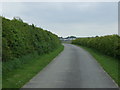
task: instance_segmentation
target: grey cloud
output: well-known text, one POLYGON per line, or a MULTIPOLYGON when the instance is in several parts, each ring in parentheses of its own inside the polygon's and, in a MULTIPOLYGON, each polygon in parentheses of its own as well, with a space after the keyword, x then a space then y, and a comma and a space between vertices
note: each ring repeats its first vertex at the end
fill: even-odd
POLYGON ((20 17, 25 21, 29 23, 33 23, 38 26, 51 31, 54 33, 58 34, 60 36, 74 35, 81 36, 86 36, 111 34, 113 33, 113 34, 117 33, 117 19, 118 11, 117 13, 118 4, 113 2, 109 2, 105 3, 106 2, 100 3, 91 3, 93 2, 87 3, 65 3, 48 3, 50 2, 46 3, 41 2, 37 3, 38 2, 32 3, 34 2, 27 3, 23 2, 25 3, 4 3, 3 13, 4 15, 5 16, 10 18, 16 16, 16 15, 20 17))

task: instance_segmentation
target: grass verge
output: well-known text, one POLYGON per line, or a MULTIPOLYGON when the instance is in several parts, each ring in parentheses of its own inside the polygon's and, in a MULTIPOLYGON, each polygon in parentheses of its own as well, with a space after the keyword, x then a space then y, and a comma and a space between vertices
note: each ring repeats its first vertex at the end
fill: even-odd
MULTIPOLYGON (((0 61, 0 90, 2 87, 2 61, 0 61)), ((0 56, 0 58, 1 58, 1 57, 0 56)))
POLYGON ((103 68, 112 78, 116 83, 120 86, 119 76, 120 74, 118 70, 120 69, 118 69, 119 67, 118 66, 120 65, 118 65, 120 62, 119 60, 109 56, 103 54, 98 51, 91 48, 86 47, 82 46, 79 46, 89 52, 97 61, 103 68))
POLYGON ((20 88, 26 83, 34 76, 39 72, 54 59, 64 48, 64 46, 60 46, 59 48, 48 54, 42 55, 43 56, 34 55, 34 58, 33 56, 31 57, 30 55, 26 56, 25 60, 26 59, 31 59, 26 63, 24 64, 20 67, 11 71, 12 72, 8 72, 5 76, 1 77, 3 78, 2 82, 3 80, 2 84, 2 88, 20 88))

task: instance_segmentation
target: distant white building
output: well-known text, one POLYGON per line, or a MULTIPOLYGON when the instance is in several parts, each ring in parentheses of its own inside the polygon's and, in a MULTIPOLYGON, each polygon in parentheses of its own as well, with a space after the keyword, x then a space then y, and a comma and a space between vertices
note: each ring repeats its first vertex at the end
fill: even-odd
POLYGON ((60 40, 65 41, 71 41, 76 39, 76 37, 72 36, 64 38, 60 37, 60 40))

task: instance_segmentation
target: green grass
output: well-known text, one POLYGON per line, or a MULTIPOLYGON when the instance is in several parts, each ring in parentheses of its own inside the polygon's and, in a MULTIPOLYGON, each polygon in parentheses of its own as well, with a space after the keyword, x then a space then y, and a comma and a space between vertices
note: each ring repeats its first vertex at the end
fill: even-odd
POLYGON ((20 88, 26 83, 40 71, 54 59, 64 48, 64 46, 60 46, 59 48, 48 54, 47 54, 40 56, 36 55, 36 57, 34 54, 34 58, 32 55, 32 58, 29 54, 25 59, 31 59, 26 63, 24 63, 21 67, 17 67, 19 68, 13 70, 10 72, 9 72, 3 76, 3 82, 2 87, 5 88, 20 88))
MULTIPOLYGON (((0 60, 0 90, 2 87, 2 62, 0 60)), ((0 56, 0 58, 1 58, 1 57, 0 56)))
POLYGON ((103 54, 98 51, 94 50, 94 49, 82 46, 79 46, 89 52, 97 61, 109 75, 113 78, 116 83, 120 86, 120 81, 118 77, 119 77, 120 77, 119 74, 120 76, 120 73, 118 71, 119 66, 118 68, 118 61, 120 64, 120 61, 119 60, 109 56, 103 54))

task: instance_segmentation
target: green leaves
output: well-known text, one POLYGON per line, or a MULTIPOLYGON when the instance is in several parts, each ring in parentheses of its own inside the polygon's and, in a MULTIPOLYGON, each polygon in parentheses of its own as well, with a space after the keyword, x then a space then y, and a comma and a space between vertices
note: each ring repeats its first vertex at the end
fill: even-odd
POLYGON ((109 35, 100 37, 96 37, 92 38, 94 37, 90 38, 80 38, 73 41, 71 42, 74 44, 81 45, 96 49, 97 50, 107 55, 112 56, 116 58, 120 58, 120 51, 119 53, 120 49, 120 36, 118 35, 109 35))
POLYGON ((7 19, 2 17, 2 41, 3 39, 2 48, 3 49, 2 56, 3 56, 2 59, 3 61, 7 61, 12 60, 16 58, 18 58, 25 55, 35 52, 38 52, 39 56, 40 55, 51 52, 52 51, 58 47, 59 45, 60 47, 60 42, 58 37, 50 32, 42 29, 43 28, 39 28, 32 24, 33 25, 28 25, 28 24, 23 22, 22 19, 18 18, 15 18, 12 20, 7 19))

